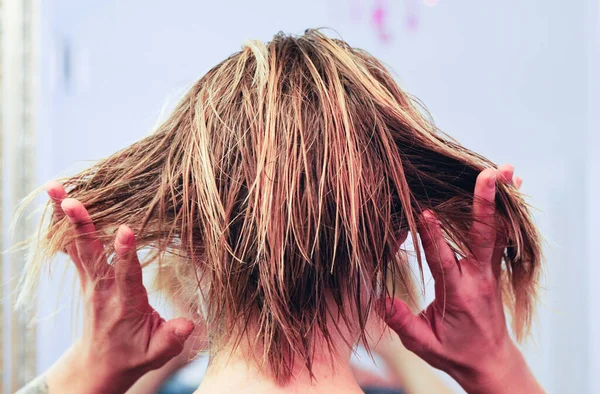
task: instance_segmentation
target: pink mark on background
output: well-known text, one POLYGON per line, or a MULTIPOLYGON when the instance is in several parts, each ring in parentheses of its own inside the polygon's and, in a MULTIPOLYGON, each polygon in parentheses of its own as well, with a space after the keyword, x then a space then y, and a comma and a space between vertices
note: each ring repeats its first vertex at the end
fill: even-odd
MULTIPOLYGON (((391 30, 389 26, 390 20, 390 9, 388 0, 373 0, 373 6, 371 14, 371 23, 380 41, 387 44, 391 41, 392 37, 391 30)), ((421 2, 430 7, 436 6, 440 0, 403 0, 404 6, 404 25, 407 30, 411 32, 415 32, 419 29, 420 21, 420 17, 419 13, 421 2)), ((353 22, 359 23, 363 16, 363 0, 350 0, 350 16, 353 22)))
POLYGON ((420 20, 419 19, 419 5, 417 0, 405 0, 405 6, 406 4, 405 11, 405 25, 409 31, 414 31, 418 30, 420 20))
POLYGON ((391 37, 387 27, 387 23, 388 15, 389 11, 387 5, 384 0, 377 0, 372 16, 372 21, 375 27, 376 32, 382 42, 387 43, 390 41, 391 37))

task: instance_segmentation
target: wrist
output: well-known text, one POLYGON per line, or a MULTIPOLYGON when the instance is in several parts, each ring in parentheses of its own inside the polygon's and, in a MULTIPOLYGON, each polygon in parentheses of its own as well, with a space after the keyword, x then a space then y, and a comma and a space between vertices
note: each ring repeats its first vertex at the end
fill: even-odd
POLYGON ((122 371, 115 371, 108 365, 97 362, 84 351, 79 344, 76 344, 68 350, 45 374, 50 394, 58 393, 65 394, 77 393, 96 394, 121 394, 126 392, 135 382, 140 376, 129 374, 124 375, 122 371))
POLYGON ((49 370, 45 373, 48 389, 50 394, 59 393, 63 393, 67 394, 81 392, 93 394, 101 392, 93 387, 96 383, 96 379, 90 375, 94 374, 94 369, 87 367, 78 349, 78 345, 74 345, 64 353, 58 361, 51 366, 49 370))
POLYGON ((471 368, 467 368, 466 372, 456 374, 456 380, 468 393, 473 394, 485 393, 486 394, 503 394, 508 392, 516 394, 536 394, 544 392, 529 368, 523 356, 512 340, 508 339, 504 345, 497 351, 487 357, 485 361, 479 360, 480 362, 475 366, 471 368))

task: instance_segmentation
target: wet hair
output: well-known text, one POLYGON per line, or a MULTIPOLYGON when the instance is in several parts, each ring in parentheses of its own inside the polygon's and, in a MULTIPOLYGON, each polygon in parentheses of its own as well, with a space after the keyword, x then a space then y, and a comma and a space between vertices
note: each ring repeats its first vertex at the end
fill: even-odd
MULTIPOLYGON (((164 123, 152 134, 74 176, 60 180, 71 197, 82 201, 110 255, 113 235, 120 224, 128 224, 136 234, 138 248, 150 248, 144 264, 159 264, 173 294, 188 293, 198 297, 214 351, 249 334, 264 350, 261 361, 266 373, 282 384, 291 378, 294 365, 299 362, 311 371, 316 336, 321 336, 331 348, 332 331, 345 324, 364 338, 367 319, 377 300, 395 291, 385 284, 393 282, 410 289, 417 275, 411 274, 397 241, 407 231, 418 246, 416 223, 423 209, 433 211, 457 256, 467 256, 473 194, 477 174, 495 164, 467 149, 438 130, 417 101, 398 86, 384 65, 366 52, 312 29, 300 36, 277 34, 270 43, 250 41, 239 51, 214 67, 190 88, 164 123)), ((521 194, 510 185, 497 184, 498 237, 505 240, 501 277, 507 310, 511 312, 514 331, 519 338, 528 332, 533 314, 541 262, 540 238, 521 194)), ((45 224, 35 243, 23 292, 29 292, 42 265, 74 239, 67 219, 45 224)), ((415 253, 420 264, 421 254, 417 246, 415 253)))

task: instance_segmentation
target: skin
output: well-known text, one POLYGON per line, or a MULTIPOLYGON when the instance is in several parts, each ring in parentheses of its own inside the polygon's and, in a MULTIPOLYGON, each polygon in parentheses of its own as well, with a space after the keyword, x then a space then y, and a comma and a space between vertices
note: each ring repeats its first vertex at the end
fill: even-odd
MULTIPOLYGON (((442 382, 430 366, 414 353, 408 350, 401 341, 398 335, 392 331, 388 330, 381 331, 381 326, 377 321, 373 326, 372 332, 379 333, 371 336, 378 341, 370 344, 371 348, 382 357, 388 367, 401 382, 403 390, 408 394, 434 393, 439 394, 449 394, 453 392, 442 382)), ((498 168, 497 176, 499 181, 513 186, 520 190, 522 183, 522 179, 514 174, 514 167, 509 164, 504 164, 498 168)), ((401 241, 406 239, 406 234, 401 241)))
MULTIPOLYGON (((401 299, 390 299, 384 320, 408 349, 431 365, 448 373, 469 393, 544 393, 508 334, 497 274, 502 250, 497 246, 494 228, 494 206, 482 201, 494 201, 496 178, 520 187, 521 179, 512 177, 512 166, 496 170, 484 170, 477 179, 473 212, 484 224, 474 224, 471 232, 473 255, 461 261, 460 271, 433 214, 424 212, 419 228, 425 254, 436 284, 436 299, 418 316, 401 299)), ((22 389, 21 393, 124 393, 143 375, 162 366, 182 351, 184 343, 194 329, 192 322, 181 318, 165 322, 149 304, 135 247, 135 235, 126 225, 120 227, 114 240, 118 258, 114 267, 107 265, 100 241, 89 235, 94 231, 89 215, 81 203, 68 197, 60 184, 51 182, 46 191, 54 202, 57 216, 67 215, 78 235, 77 242, 67 249, 77 268, 81 282, 85 304, 83 336, 44 376, 33 386, 22 389), (110 280, 97 280, 108 271, 110 280)), ((388 346, 390 350, 402 351, 399 347, 388 346)))
MULTIPOLYGON (((431 212, 424 212, 420 221, 419 232, 426 258, 434 279, 436 298, 427 308, 415 316, 405 302, 397 298, 387 300, 385 321, 398 335, 405 347, 433 366, 449 374, 469 393, 525 393, 532 394, 544 392, 527 365, 522 355, 510 337, 508 332, 499 282, 500 264, 502 254, 501 241, 496 239, 495 222, 495 209, 494 202, 497 179, 507 182, 512 179, 512 167, 501 171, 486 169, 477 178, 473 207, 474 223, 470 231, 472 255, 461 260, 459 265, 454 254, 444 239, 439 223, 431 212)), ((517 178, 513 182, 520 187, 521 180, 517 178)))
POLYGON ((80 281, 84 303, 83 335, 45 375, 48 393, 98 393, 109 394, 124 393, 143 375, 162 366, 182 351, 185 342, 194 329, 194 323, 181 317, 166 322, 149 304, 147 293, 142 281, 142 269, 136 253, 135 237, 131 229, 124 225, 119 228, 114 241, 117 257, 114 267, 107 263, 103 245, 92 235, 95 230, 87 211, 79 201, 69 198, 60 184, 52 183, 47 186, 48 194, 54 203, 55 214, 60 218, 67 216, 78 236, 76 242, 68 247, 67 251, 76 266, 80 281), (93 370, 93 380, 89 377, 93 370))

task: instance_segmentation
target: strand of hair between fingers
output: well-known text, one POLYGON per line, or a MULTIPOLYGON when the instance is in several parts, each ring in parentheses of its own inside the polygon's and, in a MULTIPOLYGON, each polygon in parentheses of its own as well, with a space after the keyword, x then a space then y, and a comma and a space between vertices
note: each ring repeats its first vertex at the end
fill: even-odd
POLYGON ((15 393, 16 394, 49 394, 49 389, 46 378, 43 374, 30 382, 15 393))

